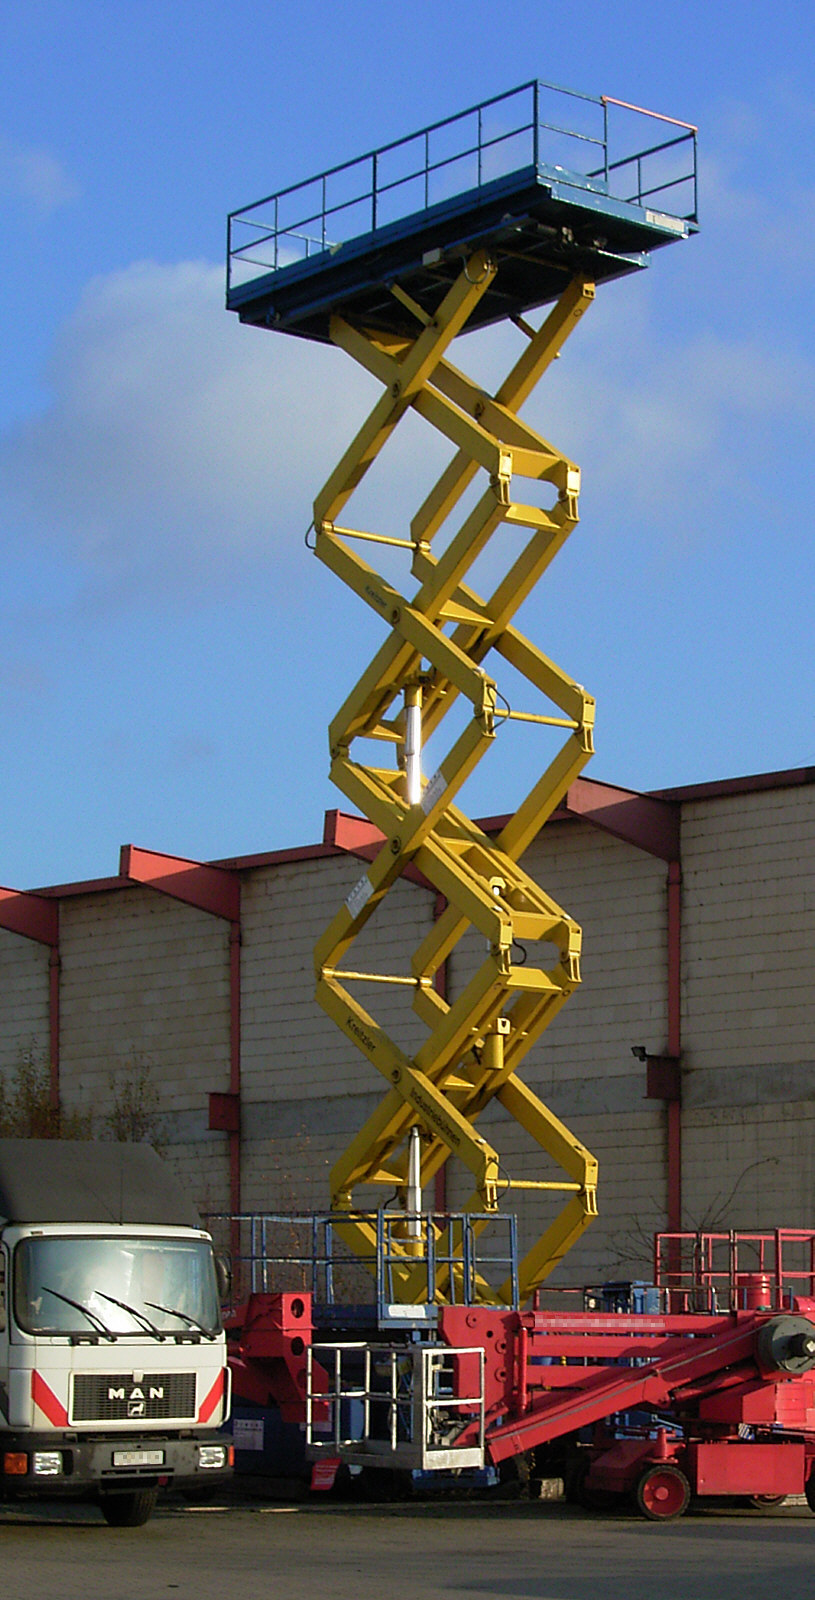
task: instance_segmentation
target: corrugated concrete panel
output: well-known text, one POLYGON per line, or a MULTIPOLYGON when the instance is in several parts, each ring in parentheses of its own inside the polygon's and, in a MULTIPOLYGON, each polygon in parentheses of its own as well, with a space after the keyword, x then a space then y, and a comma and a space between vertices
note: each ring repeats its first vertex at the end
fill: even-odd
MULTIPOLYGON (((243 1092, 248 1103, 282 1098, 313 1101, 338 1092, 354 1093, 378 1086, 375 1069, 343 1036, 314 1000, 314 946, 362 874, 364 864, 348 856, 287 865, 253 874, 243 888, 243 1092)), ((409 956, 432 924, 433 896, 413 883, 398 883, 349 953, 348 964, 353 970, 409 975, 409 956)), ((412 993, 405 987, 353 984, 355 996, 383 1023, 399 1045, 410 1052, 422 1041, 422 1030, 411 1008, 412 993)))
POLYGON ((33 1052, 35 1058, 47 1063, 49 1050, 49 948, 25 937, 0 928, 0 974, 3 980, 0 995, 0 1073, 6 1080, 13 1079, 25 1051, 33 1052))
MULTIPOLYGON (((781 785, 682 799, 682 906, 683 1150, 684 1214, 688 1225, 725 1218, 727 1226, 811 1225, 815 1203, 815 784, 781 785)), ((668 866, 582 820, 551 823, 524 859, 531 876, 583 927, 583 985, 528 1054, 522 1075, 600 1160, 600 1214, 558 1275, 563 1282, 650 1275, 650 1233, 665 1222, 667 1199, 666 1107, 645 1099, 645 1068, 631 1056, 632 1045, 658 1055, 667 1049, 668 866)), ((228 1138, 208 1128, 208 1096, 230 1088, 230 925, 144 887, 129 888, 71 893, 61 898, 61 1074, 65 1105, 105 1118, 123 1074, 146 1069, 157 1094, 165 1149, 203 1210, 227 1209, 228 1138)), ((314 1003, 313 947, 366 867, 354 857, 319 852, 257 861, 241 868, 242 1176, 245 1208, 327 1206, 329 1170, 388 1087, 314 1003)), ((48 1050, 48 949, 0 930, 0 1072, 13 1071, 21 1047, 48 1050)), ((354 969, 407 974, 411 954, 433 922, 434 894, 405 881, 392 892, 348 956, 354 969)), ((365 984, 356 993, 409 1053, 424 1038, 407 989, 365 984)), ((482 1123, 517 1178, 540 1176, 544 1162, 511 1120, 490 1110, 482 1123)), ((451 1000, 460 994, 485 954, 482 939, 471 934, 452 952, 447 975, 451 1000)), ((535 1237, 545 1219, 545 1203, 521 1192, 518 1209, 524 1242, 535 1237)), ((470 1176, 451 1160, 448 1178, 449 1204, 462 1204, 472 1191, 470 1176)), ((530 963, 552 964, 553 949, 528 949, 530 963)))
POLYGON ((744 1099, 746 1070, 758 1096, 763 1096, 765 1075, 778 1068, 815 1062, 815 940, 812 936, 815 911, 815 791, 810 787, 734 796, 687 806, 683 811, 684 1031, 689 1102, 699 1105, 707 1082, 718 1101, 722 1086, 713 1089, 711 1076, 732 1075, 734 1100, 744 1099), (696 1073, 706 1075, 697 1088, 693 1080, 696 1073))
POLYGON ((207 1091, 229 1088, 229 1009, 228 924, 150 890, 135 887, 123 892, 72 898, 63 905, 61 949, 61 1080, 67 1105, 98 1111, 112 1100, 112 1083, 128 1072, 147 1071, 165 1114, 200 1108, 207 1091))

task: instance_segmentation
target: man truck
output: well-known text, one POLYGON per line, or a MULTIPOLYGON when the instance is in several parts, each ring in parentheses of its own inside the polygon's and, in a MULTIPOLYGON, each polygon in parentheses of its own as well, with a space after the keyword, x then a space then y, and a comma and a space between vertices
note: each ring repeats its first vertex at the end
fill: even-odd
POLYGON ((232 1444, 222 1431, 229 1414, 229 1380, 220 1308, 218 1269, 212 1245, 188 1196, 151 1147, 121 1143, 0 1139, 0 1454, 4 1497, 68 1494, 96 1500, 109 1525, 139 1526, 149 1518, 161 1487, 196 1488, 229 1474, 232 1444))

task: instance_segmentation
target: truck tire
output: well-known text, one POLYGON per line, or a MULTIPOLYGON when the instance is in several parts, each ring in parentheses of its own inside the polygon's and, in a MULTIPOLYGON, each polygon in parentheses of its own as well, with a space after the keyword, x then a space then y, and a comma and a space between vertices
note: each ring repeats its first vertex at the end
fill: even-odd
POLYGON ((132 1492, 105 1494, 99 1499, 103 1515, 108 1525, 119 1527, 135 1527, 144 1525, 149 1519, 155 1507, 157 1498, 157 1489, 151 1488, 132 1492))

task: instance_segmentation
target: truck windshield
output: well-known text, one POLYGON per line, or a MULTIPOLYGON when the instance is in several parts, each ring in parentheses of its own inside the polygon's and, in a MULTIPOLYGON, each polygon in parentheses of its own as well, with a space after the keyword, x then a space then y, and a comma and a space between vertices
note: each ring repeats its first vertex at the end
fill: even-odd
POLYGON ((18 1325, 31 1334, 153 1335, 163 1338, 195 1332, 212 1338, 221 1327, 212 1249, 208 1241, 153 1237, 148 1239, 42 1235, 21 1240, 14 1252, 14 1309, 18 1325))

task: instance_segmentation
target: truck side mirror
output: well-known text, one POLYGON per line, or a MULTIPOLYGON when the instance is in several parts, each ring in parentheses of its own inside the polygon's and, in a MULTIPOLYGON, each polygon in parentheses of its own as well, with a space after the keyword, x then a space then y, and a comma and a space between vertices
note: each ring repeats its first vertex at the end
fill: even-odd
POLYGON ((231 1258, 225 1254, 215 1253, 215 1262, 216 1280, 219 1298, 222 1304, 228 1302, 231 1296, 233 1277, 231 1258))

